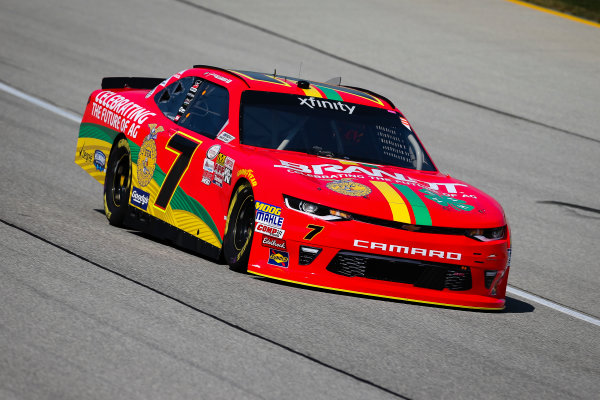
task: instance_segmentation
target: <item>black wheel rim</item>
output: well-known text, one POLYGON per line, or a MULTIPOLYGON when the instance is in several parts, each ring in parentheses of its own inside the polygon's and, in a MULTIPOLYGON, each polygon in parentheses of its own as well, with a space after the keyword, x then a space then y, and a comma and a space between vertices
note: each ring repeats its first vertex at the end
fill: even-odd
POLYGON ((243 249, 252 235, 254 222, 254 203, 251 196, 247 196, 244 200, 240 208, 236 221, 233 234, 234 234, 234 239, 233 241, 236 249, 239 250, 243 249))
POLYGON ((122 202, 127 200, 121 198, 126 196, 126 191, 128 187, 129 173, 129 167, 128 156, 129 155, 125 154, 120 157, 114 168, 113 175, 113 183, 111 189, 112 198, 114 203, 116 207, 120 207, 122 202))

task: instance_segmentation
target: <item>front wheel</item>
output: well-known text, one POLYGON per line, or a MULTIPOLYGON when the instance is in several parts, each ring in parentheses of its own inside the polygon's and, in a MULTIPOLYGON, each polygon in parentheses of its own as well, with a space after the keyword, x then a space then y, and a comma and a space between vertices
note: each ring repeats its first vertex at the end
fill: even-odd
POLYGON ((255 206, 253 193, 250 184, 246 183, 242 183, 236 189, 231 201, 228 213, 226 232, 223 247, 225 259, 231 270, 242 272, 246 272, 249 259, 254 229, 255 217, 255 206))
POLYGON ((131 163, 129 143, 126 138, 121 138, 113 148, 112 148, 107 165, 107 169, 104 186, 104 206, 105 214, 110 224, 116 226, 122 226, 127 212, 130 191, 131 189, 131 163))

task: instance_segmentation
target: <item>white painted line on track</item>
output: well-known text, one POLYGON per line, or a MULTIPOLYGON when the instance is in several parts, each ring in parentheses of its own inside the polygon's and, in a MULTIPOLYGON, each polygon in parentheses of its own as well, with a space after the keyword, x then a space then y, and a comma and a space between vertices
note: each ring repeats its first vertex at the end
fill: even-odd
MULTIPOLYGON (((600 326, 600 320, 545 299, 513 287, 507 286, 507 293, 519 296, 526 299, 548 307, 560 312, 590 323, 595 325, 600 326)), ((48 102, 37 98, 10 86, 0 82, 0 90, 16 96, 22 99, 74 122, 80 122, 82 117, 72 112, 51 104, 48 102)))
POLYGON ((46 101, 39 99, 21 91, 6 84, 0 81, 0 89, 5 92, 11 94, 49 111, 54 113, 67 119, 74 122, 81 122, 82 117, 72 112, 54 105, 46 101))
POLYGON ((582 313, 571 309, 561 305, 524 291, 513 287, 507 286, 506 292, 526 299, 548 307, 571 316, 598 326, 600 326, 600 320, 591 316, 582 313))

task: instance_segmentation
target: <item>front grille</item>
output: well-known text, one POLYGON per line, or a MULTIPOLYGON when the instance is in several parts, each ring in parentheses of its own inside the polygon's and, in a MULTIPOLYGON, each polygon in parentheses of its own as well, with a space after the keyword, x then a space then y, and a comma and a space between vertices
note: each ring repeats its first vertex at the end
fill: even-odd
POLYGON ((369 279, 411 284, 417 287, 439 290, 446 288, 455 291, 462 291, 471 289, 472 285, 470 267, 438 263, 433 263, 415 260, 381 256, 354 252, 340 251, 327 266, 328 271, 348 277, 361 277, 369 279))

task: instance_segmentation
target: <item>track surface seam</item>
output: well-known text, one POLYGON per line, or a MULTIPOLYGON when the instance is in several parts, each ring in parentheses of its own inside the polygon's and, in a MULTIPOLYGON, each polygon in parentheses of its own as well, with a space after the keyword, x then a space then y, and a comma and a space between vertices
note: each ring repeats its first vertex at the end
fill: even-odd
POLYGON ((314 51, 318 53, 362 69, 403 84, 452 100, 494 113, 533 124, 539 126, 555 131, 595 142, 600 144, 600 140, 561 128, 550 125, 525 117, 514 114, 445 93, 430 88, 398 77, 364 64, 359 63, 303 42, 238 18, 222 12, 211 9, 188 0, 174 0, 180 3, 196 8, 203 11, 235 22, 297 45, 314 51))
POLYGON ((114 270, 93 261, 62 246, 40 236, 26 229, 0 218, 0 222, 31 236, 66 253, 92 265, 160 295, 178 303, 194 311, 204 315, 237 330, 261 340, 329 369, 377 389, 402 399, 413 400, 410 398, 386 388, 366 379, 348 372, 280 343, 228 321, 224 319, 194 306, 168 294, 114 270))

